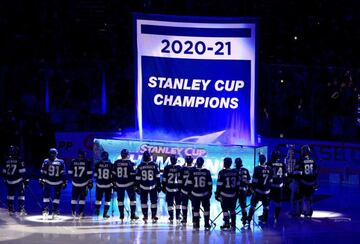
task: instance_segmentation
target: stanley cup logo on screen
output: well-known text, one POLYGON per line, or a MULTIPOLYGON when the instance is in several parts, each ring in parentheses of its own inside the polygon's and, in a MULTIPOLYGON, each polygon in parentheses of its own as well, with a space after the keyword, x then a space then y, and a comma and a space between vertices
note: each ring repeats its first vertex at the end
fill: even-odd
POLYGON ((199 143, 234 144, 255 145, 255 116, 254 112, 255 108, 256 40, 256 24, 254 19, 228 18, 184 18, 176 16, 150 15, 138 14, 134 16, 136 48, 135 60, 137 88, 137 121, 141 139, 166 140, 199 143))

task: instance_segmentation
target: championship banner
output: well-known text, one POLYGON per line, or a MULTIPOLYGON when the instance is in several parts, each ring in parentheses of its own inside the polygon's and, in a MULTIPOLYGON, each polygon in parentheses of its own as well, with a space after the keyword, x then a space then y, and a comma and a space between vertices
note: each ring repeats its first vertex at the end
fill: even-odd
POLYGON ((256 20, 239 18, 217 18, 135 14, 134 19, 135 36, 136 44, 135 52, 137 92, 137 121, 140 139, 149 139, 178 141, 202 143, 255 145, 255 102, 256 60, 256 20))
MULTIPOLYGON (((120 153, 122 149, 128 149, 130 154, 130 159, 134 162, 136 166, 141 162, 143 153, 148 150, 152 155, 154 161, 159 165, 159 169, 162 170, 168 164, 170 164, 170 156, 174 154, 179 155, 178 164, 182 166, 185 162, 184 158, 189 155, 194 158, 194 164, 197 157, 203 157, 205 160, 204 167, 210 170, 213 180, 216 181, 218 172, 223 168, 223 159, 226 157, 231 157, 234 163, 235 158, 239 157, 243 160, 243 165, 252 173, 254 166, 258 161, 258 154, 261 153, 267 156, 267 147, 226 146, 220 145, 211 145, 169 142, 153 141, 144 141, 129 139, 96 139, 94 141, 94 157, 95 161, 100 160, 101 151, 107 151, 109 154, 109 159, 114 163, 116 160, 121 158, 120 153)), ((235 162, 232 166, 235 167, 235 162)))

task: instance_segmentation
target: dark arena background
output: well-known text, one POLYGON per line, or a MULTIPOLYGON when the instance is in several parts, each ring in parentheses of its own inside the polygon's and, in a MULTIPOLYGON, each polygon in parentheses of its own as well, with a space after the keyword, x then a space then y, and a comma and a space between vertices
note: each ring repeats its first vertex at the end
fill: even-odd
MULTIPOLYGON (((0 242, 9 243, 191 243, 358 243, 360 230, 359 202, 360 198, 360 95, 359 89, 360 67, 360 2, 356 0, 343 1, 325 0, 312 1, 228 0, 62 0, 1 0, 0 5, 0 154, 1 158, 0 197, 0 242), (170 164, 170 155, 178 155, 177 165, 184 166, 186 156, 205 158, 204 167, 210 171, 213 187, 210 202, 210 230, 204 228, 205 210, 200 208, 200 229, 193 228, 192 212, 189 207, 187 224, 169 223, 165 192, 158 192, 157 209, 158 222, 144 223, 139 194, 136 194, 136 213, 141 219, 134 221, 130 220, 128 195, 125 199, 125 219, 120 221, 116 189, 109 203, 109 218, 103 218, 104 206, 97 217, 95 207, 96 183, 86 194, 84 218, 73 217, 71 206, 72 183, 68 171, 72 159, 77 157, 79 148, 84 150, 94 169, 104 151, 109 152, 109 160, 114 164, 125 147, 136 169, 143 160, 143 155, 147 150, 158 167, 162 180, 164 168, 170 164), (252 176, 262 154, 270 161, 272 152, 278 151, 281 162, 289 162, 289 150, 294 149, 294 158, 300 161, 301 147, 309 145, 311 158, 317 164, 318 174, 312 199, 313 212, 311 217, 292 215, 290 178, 285 180, 279 218, 275 221, 275 204, 271 200, 268 222, 262 223, 263 204, 259 203, 250 224, 243 225, 241 207, 236 204, 236 228, 221 229, 223 218, 220 202, 215 199, 218 174, 223 168, 224 157, 231 157, 235 169, 235 158, 240 157, 252 176), (49 148, 57 148, 57 157, 64 160, 67 185, 61 192, 58 216, 43 217, 43 189, 39 180, 44 159, 49 158, 49 148), (6 176, 13 169, 6 164, 11 144, 19 147, 19 156, 25 161, 28 184, 25 188, 25 215, 21 214, 16 200, 14 214, 8 214, 9 186, 6 176)), ((247 212, 250 208, 251 195, 246 198, 247 212)))

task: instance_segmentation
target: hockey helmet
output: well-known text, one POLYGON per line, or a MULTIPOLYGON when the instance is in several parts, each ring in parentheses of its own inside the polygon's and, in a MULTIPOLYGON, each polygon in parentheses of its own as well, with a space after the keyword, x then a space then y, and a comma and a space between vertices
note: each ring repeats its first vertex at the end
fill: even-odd
POLYGON ((196 160, 196 167, 198 168, 202 168, 203 164, 204 164, 204 160, 203 157, 198 157, 196 160))
POLYGON ((280 159, 280 151, 276 149, 272 151, 271 155, 271 159, 272 161, 276 161, 280 159))
POLYGON ((170 157, 170 161, 172 165, 175 165, 176 164, 178 159, 177 155, 171 155, 170 157))
POLYGON ((304 157, 306 156, 310 156, 311 152, 311 150, 309 146, 310 145, 305 144, 307 145, 303 145, 301 148, 301 156, 304 157))
POLYGON ((243 166, 243 163, 241 158, 236 158, 235 161, 236 168, 239 169, 243 166))
POLYGON ((121 152, 121 157, 122 159, 126 159, 129 155, 129 153, 128 149, 122 149, 121 152))
POLYGON ((57 149, 55 148, 50 148, 49 153, 51 155, 52 155, 56 156, 58 153, 57 149))
POLYGON ((109 153, 105 151, 104 150, 101 154, 101 159, 104 160, 108 160, 109 156, 109 153))
POLYGON ((9 155, 15 157, 13 156, 18 156, 19 150, 19 148, 15 145, 10 145, 9 150, 9 155))
POLYGON ((189 165, 191 165, 193 163, 193 159, 191 155, 189 155, 185 157, 185 162, 189 165))
POLYGON ((143 161, 145 161, 146 162, 151 161, 151 155, 149 151, 145 151, 143 154, 143 161))
POLYGON ((84 150, 83 149, 79 149, 78 152, 79 159, 80 158, 85 158, 85 154, 86 154, 84 150))
POLYGON ((266 161, 266 156, 264 154, 260 154, 259 156, 259 160, 260 164, 264 164, 266 161))
POLYGON ((223 161, 224 167, 225 168, 227 169, 231 167, 232 163, 232 159, 230 157, 226 157, 226 159, 225 157, 223 161))

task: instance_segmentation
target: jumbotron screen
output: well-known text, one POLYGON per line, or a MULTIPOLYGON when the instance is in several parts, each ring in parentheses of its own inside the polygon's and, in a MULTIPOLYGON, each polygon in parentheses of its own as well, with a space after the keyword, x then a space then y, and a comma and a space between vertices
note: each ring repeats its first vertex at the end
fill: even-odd
POLYGON ((130 159, 134 162, 136 166, 141 163, 143 152, 148 150, 152 155, 153 160, 157 162, 161 171, 170 161, 170 156, 174 154, 179 155, 178 163, 180 166, 184 165, 184 158, 189 155, 193 157, 195 162, 196 158, 202 156, 205 160, 204 167, 210 170, 213 180, 216 181, 218 172, 223 168, 223 159, 226 157, 231 157, 234 161, 237 156, 241 158, 245 167, 252 173, 254 166, 258 160, 258 154, 261 153, 267 155, 267 147, 228 146, 184 143, 153 141, 142 141, 130 139, 119 139, 115 140, 107 139, 94 139, 94 153, 95 161, 99 160, 102 151, 107 151, 112 162, 120 158, 120 153, 122 149, 128 149, 130 153, 130 159))

